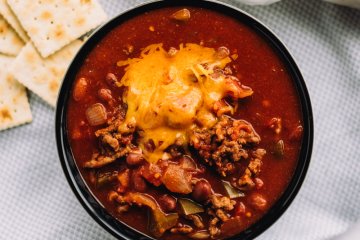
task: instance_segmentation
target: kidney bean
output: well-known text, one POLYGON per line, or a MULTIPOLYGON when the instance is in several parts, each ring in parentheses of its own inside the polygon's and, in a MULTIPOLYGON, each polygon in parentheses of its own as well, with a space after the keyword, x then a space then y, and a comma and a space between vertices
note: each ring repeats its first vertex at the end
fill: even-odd
POLYGON ((99 89, 98 94, 99 98, 105 102, 109 102, 109 101, 113 100, 112 93, 111 95, 111 90, 103 88, 101 89, 99 89))
POLYGON ((88 84, 86 79, 82 77, 82 78, 79 79, 75 84, 73 92, 73 97, 75 101, 79 101, 83 99, 86 95, 88 84))
POLYGON ((193 189, 192 196, 194 199, 195 200, 200 202, 205 201, 209 198, 212 193, 212 189, 210 184, 207 181, 203 180, 199 180, 195 185, 193 189))
POLYGON ((173 197, 167 194, 165 194, 158 199, 158 203, 159 203, 163 211, 168 212, 174 211, 176 207, 176 199, 173 197))
POLYGON ((126 160, 127 164, 131 166, 135 166, 140 165, 143 161, 144 159, 142 154, 140 153, 129 153, 126 158, 126 160))
POLYGON ((110 86, 115 87, 118 80, 116 76, 112 73, 108 73, 106 76, 106 81, 110 86))
POLYGON ((190 11, 188 9, 184 8, 185 9, 182 9, 172 14, 171 18, 175 20, 185 22, 189 20, 191 16, 190 11))
POLYGON ((142 177, 140 173, 138 171, 134 171, 131 176, 131 181, 132 187, 133 187, 135 191, 141 192, 145 192, 147 188, 147 185, 145 181, 142 177))

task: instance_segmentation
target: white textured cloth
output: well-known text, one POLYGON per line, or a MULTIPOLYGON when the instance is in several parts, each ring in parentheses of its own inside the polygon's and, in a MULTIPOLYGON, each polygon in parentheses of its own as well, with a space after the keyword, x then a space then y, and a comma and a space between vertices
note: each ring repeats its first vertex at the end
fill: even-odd
POLYGON ((281 0, 238 0, 236 1, 243 4, 252 5, 266 5, 274 3, 279 1, 281 0))
MULTIPOLYGON (((312 160, 307 177, 297 197, 283 216, 268 230, 259 237, 260 240, 321 240, 332 239, 346 230, 360 217, 360 101, 360 11, 314 0, 288 0, 267 6, 243 6, 234 1, 226 1, 238 6, 252 14, 272 29, 285 43, 297 61, 307 84, 312 100, 315 122, 315 139, 312 160)), ((54 110, 33 94, 29 94, 34 120, 32 124, 5 131, 0 133, 0 160, 1 164, 0 175, 0 239, 62 239, 66 240, 81 239, 93 240, 100 239, 113 239, 113 237, 100 227, 86 212, 75 197, 67 183, 61 168, 57 153, 54 130, 54 110)), ((109 15, 115 15, 141 2, 124 0, 102 0, 102 4, 109 15)))
POLYGON ((360 9, 360 0, 323 0, 326 1, 331 2, 337 4, 346 6, 360 9))
MULTIPOLYGON (((346 6, 360 9, 360 0, 323 0, 325 1, 337 4, 346 6)), ((250 5, 266 5, 274 3, 279 1, 281 0, 237 0, 237 2, 250 5)))

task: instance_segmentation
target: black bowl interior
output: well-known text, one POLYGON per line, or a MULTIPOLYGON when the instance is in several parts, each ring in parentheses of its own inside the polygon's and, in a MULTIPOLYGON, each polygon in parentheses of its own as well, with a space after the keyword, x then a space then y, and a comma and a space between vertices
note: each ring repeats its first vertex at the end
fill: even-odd
POLYGON ((171 1, 157 1, 141 5, 114 18, 107 23, 94 33, 83 46, 78 53, 71 64, 65 76, 59 95, 56 112, 56 137, 58 150, 63 170, 72 189, 82 205, 95 220, 109 232, 118 238, 125 239, 147 239, 151 238, 142 234, 136 230, 112 217, 97 200, 90 191, 82 177, 77 167, 68 141, 66 120, 68 100, 70 96, 70 91, 76 75, 87 55, 106 34, 126 20, 145 12, 160 8, 171 6, 195 6, 214 10, 232 17, 249 26, 271 45, 278 55, 283 61, 288 71, 292 78, 300 99, 304 128, 303 140, 298 163, 293 177, 287 188, 277 202, 261 219, 246 230, 236 236, 228 239, 252 239, 259 235, 276 221, 288 207, 299 190, 302 183, 305 177, 310 160, 313 142, 313 118, 310 100, 303 78, 295 62, 284 45, 269 29, 253 17, 244 12, 223 3, 208 1, 173 0, 171 1))

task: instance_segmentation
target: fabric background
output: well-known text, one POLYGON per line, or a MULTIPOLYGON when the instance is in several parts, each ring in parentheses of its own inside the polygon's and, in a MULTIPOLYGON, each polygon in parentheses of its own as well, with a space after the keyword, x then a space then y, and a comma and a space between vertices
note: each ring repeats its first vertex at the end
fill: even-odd
MULTIPOLYGON (((240 7, 256 17, 271 28, 288 47, 302 71, 312 99, 315 123, 315 139, 312 160, 307 177, 300 192, 286 213, 267 231, 257 239, 263 240, 320 240, 331 239, 340 234, 353 224, 360 216, 360 176, 359 172, 360 162, 360 48, 360 11, 315 0, 287 0, 268 6, 246 6, 238 4, 233 0, 227 2, 240 7)), ((54 109, 30 92, 30 101, 34 119, 32 124, 5 131, 0 133, 0 239, 90 239, 113 239, 111 235, 101 228, 84 210, 68 186, 60 165, 56 148, 54 129, 54 109)), ((100 1, 111 17, 127 9, 143 1, 111 0, 100 1)))

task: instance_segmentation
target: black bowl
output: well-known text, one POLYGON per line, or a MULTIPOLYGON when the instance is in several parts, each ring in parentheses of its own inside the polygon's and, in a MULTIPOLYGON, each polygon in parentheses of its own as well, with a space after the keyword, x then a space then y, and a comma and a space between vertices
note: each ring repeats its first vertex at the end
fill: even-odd
POLYGON ((59 95, 56 112, 56 137, 59 154, 64 173, 73 191, 82 205, 94 219, 110 233, 116 237, 122 239, 148 239, 151 237, 146 236, 129 226, 117 220, 107 212, 96 199, 87 186, 80 173, 75 162, 68 140, 66 119, 68 102, 72 85, 78 71, 87 55, 105 35, 113 29, 128 19, 141 14, 147 11, 170 6, 195 6, 214 10, 232 17, 245 24, 251 28, 271 45, 286 66, 288 71, 292 78, 300 99, 304 127, 303 140, 301 148, 300 155, 295 172, 291 181, 281 197, 262 218, 246 230, 237 235, 228 239, 253 239, 269 227, 280 217, 290 204, 298 192, 305 177, 310 160, 313 142, 313 118, 310 100, 303 78, 295 62, 289 52, 281 41, 263 24, 245 12, 223 3, 211 1, 173 0, 171 1, 157 1, 144 4, 119 15, 108 22, 95 32, 91 36, 78 53, 71 64, 65 76, 59 95))

